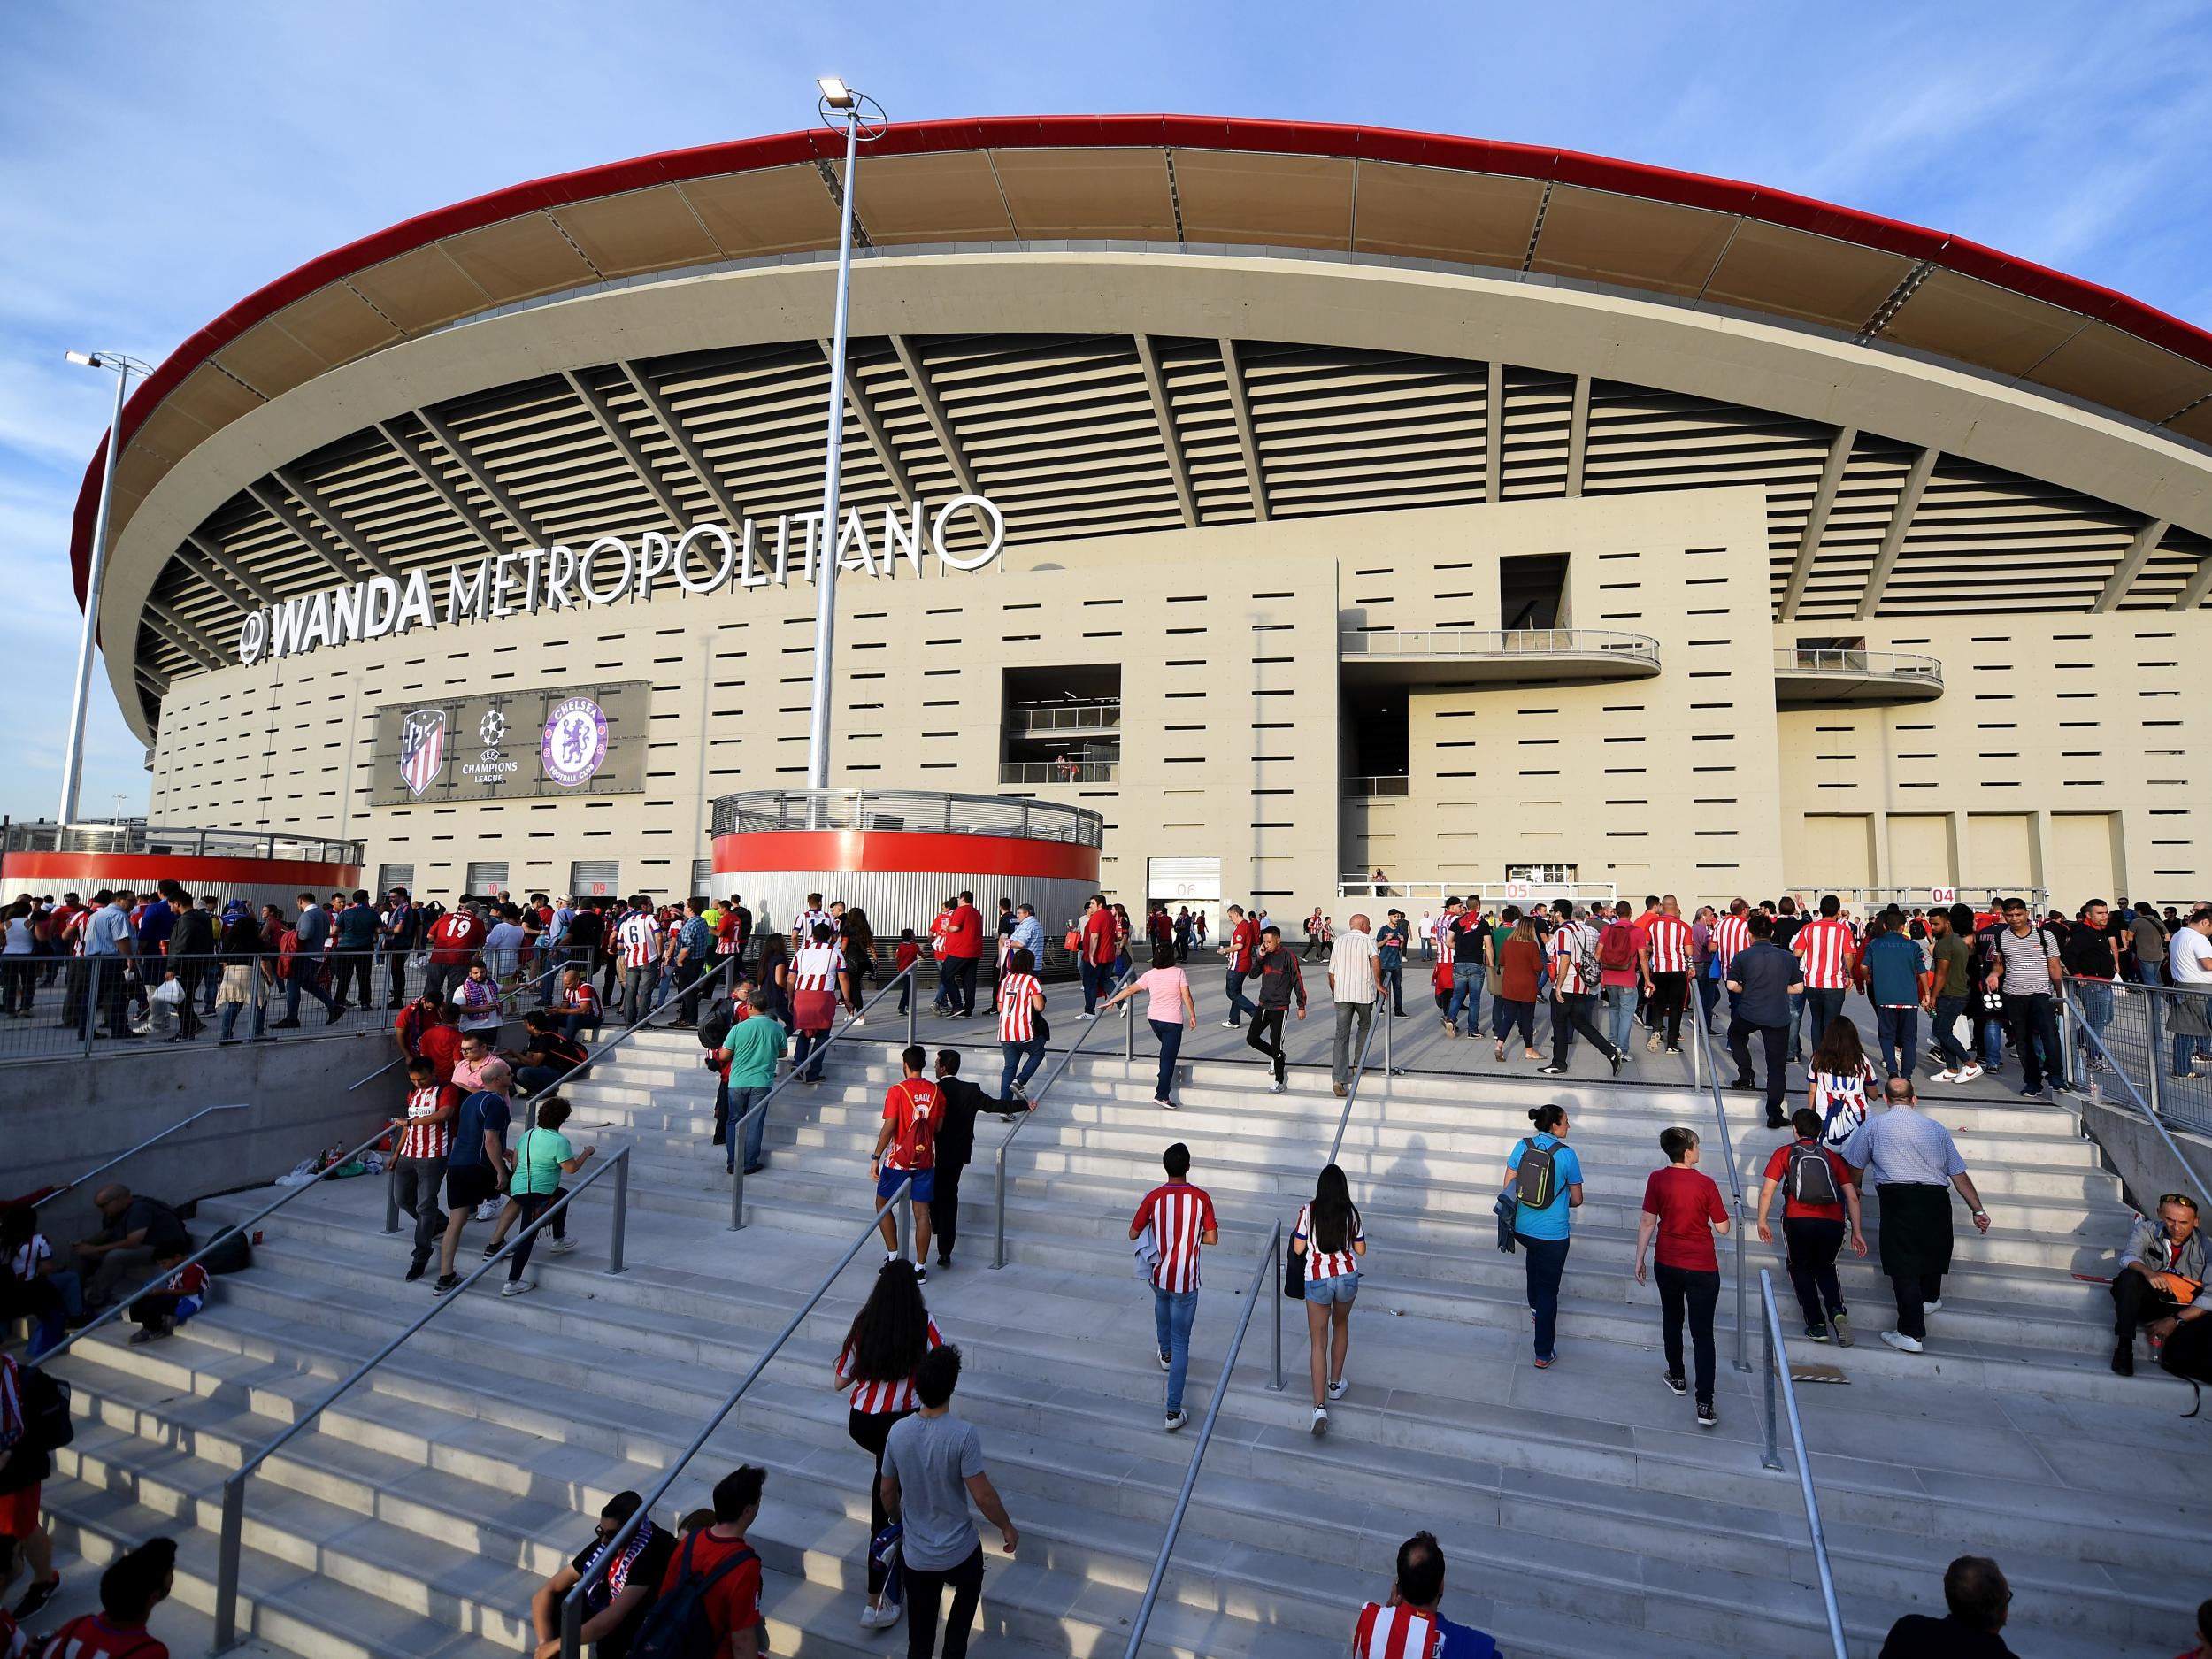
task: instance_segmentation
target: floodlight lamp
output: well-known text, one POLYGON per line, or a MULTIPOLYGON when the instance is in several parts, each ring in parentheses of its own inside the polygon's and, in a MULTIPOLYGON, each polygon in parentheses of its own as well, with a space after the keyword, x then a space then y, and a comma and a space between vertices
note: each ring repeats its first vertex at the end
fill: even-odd
POLYGON ((65 361, 81 366, 102 366, 98 354, 73 349, 65 351, 65 361))
POLYGON ((824 103, 832 108, 842 111, 851 110, 856 101, 851 90, 839 77, 828 76, 817 79, 824 103))

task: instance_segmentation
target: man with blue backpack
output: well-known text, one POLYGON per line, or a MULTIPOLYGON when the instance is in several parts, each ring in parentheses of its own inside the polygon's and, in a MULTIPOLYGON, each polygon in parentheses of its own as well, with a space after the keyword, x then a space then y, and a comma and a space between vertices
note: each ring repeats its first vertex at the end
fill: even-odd
POLYGON ((764 1622, 758 1609, 763 1578, 760 1560, 744 1536, 758 1512, 765 1470, 742 1464, 716 1485, 712 1496, 714 1524, 687 1535, 662 1579, 659 1594, 629 1648, 629 1659, 757 1659, 764 1650, 764 1622))

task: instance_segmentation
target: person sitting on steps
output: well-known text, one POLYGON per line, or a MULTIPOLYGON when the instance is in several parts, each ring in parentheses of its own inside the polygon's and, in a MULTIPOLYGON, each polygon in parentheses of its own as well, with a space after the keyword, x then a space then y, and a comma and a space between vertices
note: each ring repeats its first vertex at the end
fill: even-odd
POLYGON ((2110 1367, 2116 1375, 2131 1376, 2134 1371, 2134 1340, 2139 1327, 2156 1344, 2163 1341, 2181 1320, 2200 1317, 2206 1310, 2199 1300, 2206 1277, 2206 1244, 2199 1230, 2196 1202, 2185 1194, 2170 1193, 2160 1197, 2154 1215, 2136 1218, 2110 1289, 2116 1307, 2116 1345, 2110 1367))

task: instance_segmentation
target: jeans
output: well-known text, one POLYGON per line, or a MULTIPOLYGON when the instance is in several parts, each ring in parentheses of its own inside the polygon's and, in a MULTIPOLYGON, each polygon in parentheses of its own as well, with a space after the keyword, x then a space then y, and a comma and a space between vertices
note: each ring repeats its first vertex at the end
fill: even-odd
POLYGON ((951 957, 940 957, 937 964, 937 985, 933 999, 933 1010, 941 1013, 951 1011, 957 1005, 957 995, 951 957))
POLYGON ((1039 1069, 1046 1051, 1045 1039, 1041 1036, 1033 1036, 1025 1042, 1006 1042, 1002 1044, 1004 1060, 1001 1093, 1002 1098, 1010 1094, 1017 1085, 1025 1085, 1039 1069))
POLYGON ((295 959, 291 965, 292 971, 286 983, 286 1020, 296 1022, 302 995, 309 996, 323 1006, 326 1012, 335 1015, 341 1005, 332 995, 326 994, 314 982, 318 965, 313 958, 303 956, 295 959))
POLYGON ((1164 1021, 1148 1018, 1148 1023, 1159 1046, 1158 1076, 1156 1089, 1156 1099, 1164 1102, 1169 1101, 1185 1025, 1182 1020, 1164 1021))
POLYGON ((1647 1018, 1655 1028, 1664 1022, 1664 1043, 1671 1050, 1680 1047, 1680 1027, 1688 994, 1688 976, 1682 972, 1659 972, 1654 973, 1652 988, 1647 1003, 1647 1018))
POLYGON ((1286 1080, 1286 1066, 1283 1048, 1284 1022, 1288 1010, 1284 1008, 1262 1008, 1256 1012, 1246 1040, 1247 1046, 1270 1058, 1274 1082, 1283 1085, 1286 1080))
MULTIPOLYGON (((766 1097, 772 1086, 732 1087, 728 1091, 728 1120, 733 1132, 738 1123, 766 1097)), ((761 1112, 744 1126, 742 1149, 746 1169, 749 1172, 760 1167, 764 1161, 765 1112, 761 1112)), ((726 1170, 733 1170, 736 1148, 733 1139, 726 1154, 726 1170)))
POLYGON ((1965 1010, 1968 999, 1962 996, 1939 996, 1935 1000, 1932 1021, 1932 1035, 1936 1047, 1942 1055, 1947 1067, 1955 1071, 1968 1064, 1972 1056, 1960 1041, 1957 1033, 1957 1021, 1965 1010))
POLYGON ((1239 1024, 1240 1016, 1248 1015, 1256 1018, 1259 1011, 1256 1004, 1245 995, 1243 991, 1246 977, 1240 971, 1232 968, 1226 971, 1225 991, 1229 1007, 1229 1025, 1233 1028, 1239 1024))
POLYGON ((1174 1292, 1155 1286, 1155 1310, 1158 1352, 1170 1360, 1165 1409, 1171 1417, 1181 1408, 1188 1361, 1189 1342, 1199 1293, 1195 1290, 1174 1292))
POLYGON ((1722 987, 1719 980, 1701 972, 1696 976, 1696 981, 1701 1017, 1707 1028, 1710 1029, 1722 987))
POLYGON ((1878 1005, 1876 1009, 1879 1059, 1888 1077, 1912 1077, 1916 1064, 1919 1009, 1912 1005, 1878 1005))
MULTIPOLYGON (((202 964, 199 970, 203 989, 201 1012, 204 1015, 212 1015, 216 1007, 216 999, 221 978, 221 964, 210 962, 202 964)), ((29 990, 27 985, 25 1006, 28 1007, 29 990)))
POLYGON ((1340 1088, 1349 1086, 1356 1063, 1354 1056, 1354 1031, 1356 1026, 1358 1048, 1363 1051, 1369 1038, 1376 1005, 1374 1002, 1354 1002, 1340 1001, 1334 1003, 1335 1019, 1333 1056, 1333 1084, 1340 1088))
POLYGON ((395 944, 388 949, 386 956, 388 971, 388 1006, 396 1010, 403 1007, 407 999, 405 987, 408 953, 395 944))
POLYGON ((1524 1255, 1528 1302, 1534 1318, 1534 1353, 1539 1359, 1550 1359, 1555 1353, 1559 1288, 1570 1246, 1570 1240, 1537 1240, 1516 1232, 1517 1241, 1524 1255))
POLYGON ((573 1069, 549 1065, 520 1065, 514 1070, 514 1079, 518 1087, 518 1098, 535 1094, 552 1087, 569 1075, 573 1069))
POLYGON ((1801 991, 1790 995, 1789 1048, 1788 1058, 1793 1064, 1804 1058, 1801 1037, 1804 1011, 1807 1001, 1807 994, 1801 991))
POLYGON ((1391 1002, 1394 1017, 1404 1017, 1402 964, 1394 964, 1382 968, 1384 987, 1391 1002))
POLYGON ((1804 993, 1805 1007, 1810 1017, 1810 1044, 1816 1048, 1828 1025, 1841 1018, 1847 992, 1842 988, 1809 988, 1804 993))
POLYGON ((1462 1010, 1465 1010, 1464 1025, 1470 1035, 1478 1029, 1480 998, 1486 980, 1486 968, 1479 962, 1455 962, 1453 965, 1454 992, 1445 1020, 1456 1030, 1461 1025, 1462 1010))
POLYGON ((1847 1233, 1844 1221, 1786 1216, 1782 1225, 1786 1246, 1786 1270, 1807 1326, 1823 1325, 1847 1310, 1834 1265, 1847 1233))
POLYGON ((439 1194, 447 1169, 447 1160, 442 1156, 401 1157, 395 1159, 391 1175, 397 1208, 414 1220, 413 1261, 426 1263, 437 1248, 448 1220, 439 1202, 439 1194))
POLYGON ((2061 1087, 2066 1083, 2065 1064, 2058 1036, 2055 997, 2047 992, 2018 996, 2006 992, 2003 995, 2005 1022, 2010 1028, 2022 1061, 2024 1089, 2037 1091, 2046 1079, 2061 1087))
POLYGON ((467 976, 465 962, 444 963, 434 959, 425 969, 423 992, 442 1004, 446 1002, 455 984, 467 976))
POLYGON ((1751 1033, 1757 1032, 1763 1042, 1766 1069, 1765 1093, 1769 1126, 1778 1126, 1783 1118, 1782 1106, 1787 1077, 1786 1030, 1779 1025, 1757 1025, 1732 1013, 1728 1032, 1728 1045, 1740 1079, 1749 1080, 1753 1071, 1749 1044, 1751 1033))
POLYGON ((947 962, 951 979, 950 995, 956 1005, 955 1010, 961 1018, 973 1018, 977 982, 980 959, 977 957, 955 957, 947 962))
MULTIPOLYGON (((2080 1010, 2081 1024, 2101 1041, 2115 1016, 2115 992, 2112 981, 2077 979, 2073 983, 2080 1010)), ((2093 1066, 2102 1059, 2101 1051, 2096 1045, 2084 1041, 2080 1044, 2086 1062, 2093 1066)))
POLYGON ((1718 1271, 1690 1270, 1656 1263, 1654 1271, 1662 1304, 1663 1340, 1669 1373, 1678 1378, 1683 1375, 1683 1326, 1686 1310, 1694 1362, 1694 1396, 1700 1404, 1709 1404, 1714 1397, 1715 1346, 1714 1317, 1720 1286, 1718 1271))
MULTIPOLYGON (((520 1208, 517 1225, 518 1241, 509 1255, 507 1279, 510 1283, 520 1280, 539 1235, 527 1231, 547 1210, 565 1194, 557 1187, 553 1193, 542 1194, 530 1194, 514 1195, 513 1202, 520 1208)), ((563 1233, 567 1211, 564 1209, 546 1229, 559 1236, 563 1233)))
POLYGON ((1084 1002, 1084 1014, 1095 1014, 1098 999, 1110 987, 1113 977, 1112 964, 1094 963, 1084 957, 1079 964, 1084 1002))
POLYGON ((1518 1027, 1525 1049, 1532 1050, 1535 1047, 1533 1026, 1534 1023, 1535 1003, 1532 1001, 1514 1000, 1499 996, 1493 999, 1493 1033, 1495 1041, 1503 1042, 1515 1026, 1518 1027))
POLYGON ((1639 987, 1634 985, 1606 987, 1603 991, 1608 1012, 1607 1032, 1609 1040, 1617 1049, 1626 1049, 1630 1043, 1633 1021, 1639 1000, 1639 987))
POLYGON ((803 1029, 797 1032, 793 1050, 793 1073, 810 1082, 818 1082, 822 1076, 821 1049, 826 1046, 829 1034, 826 1031, 815 1032, 803 1029))
POLYGON ((1591 993, 1565 993, 1554 998, 1553 1015, 1554 1052, 1552 1064, 1563 1069, 1567 1064, 1574 1032, 1578 1031, 1609 1060, 1622 1052, 1596 1028, 1591 1018, 1597 998, 1591 993))
POLYGON ((674 965, 673 975, 676 987, 681 997, 679 1008, 679 1023, 687 1025, 696 1025, 701 993, 697 987, 700 980, 703 964, 691 961, 681 961, 674 965))
MULTIPOLYGON (((912 1413, 909 1410, 868 1413, 849 1410, 849 1437, 864 1451, 870 1453, 874 1462, 874 1477, 871 1483, 871 1541, 887 1528, 889 1518, 881 1499, 882 1454, 888 1432, 896 1423, 912 1413)), ((867 1564, 868 1590, 872 1597, 882 1589, 886 1573, 873 1558, 872 1550, 867 1564)))
POLYGON ((641 1020, 654 1005, 659 971, 657 964, 627 967, 624 974, 623 1010, 626 1019, 632 1025, 641 1020))
MULTIPOLYGON (((239 1012, 247 1004, 227 1002, 220 1006, 220 1039, 226 1041, 231 1041, 239 1012)), ((266 999, 258 995, 260 987, 256 985, 256 999, 251 1005, 253 1012, 252 1034, 257 1041, 265 1035, 266 999)))
POLYGON ((365 1008, 373 1007, 373 995, 371 979, 373 958, 369 952, 361 950, 333 950, 330 958, 333 972, 333 991, 336 1001, 347 1002, 349 985, 355 986, 358 993, 350 999, 355 1005, 365 1008))
POLYGON ((964 1562, 949 1571, 931 1571, 902 1565, 908 1620, 907 1654, 910 1659, 932 1659, 943 1591, 949 1586, 952 1592, 941 1659, 965 1659, 972 1629, 979 1601, 984 1573, 984 1551, 979 1542, 964 1562))

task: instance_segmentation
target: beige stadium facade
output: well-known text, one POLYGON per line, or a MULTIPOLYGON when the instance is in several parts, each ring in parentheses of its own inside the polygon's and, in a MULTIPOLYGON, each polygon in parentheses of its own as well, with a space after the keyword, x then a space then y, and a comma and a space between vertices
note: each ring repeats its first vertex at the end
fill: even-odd
MULTIPOLYGON (((1356 128, 1123 117, 895 127, 861 164, 843 490, 872 542, 964 495, 987 498, 1004 525, 992 560, 981 511, 959 511, 946 546, 840 578, 833 785, 1038 796, 1104 815, 1103 883, 1119 898, 1248 899, 1298 914, 1374 869, 1411 896, 1542 876, 1707 898, 1826 887, 2024 887, 2182 902, 2208 890, 2201 756, 2211 751, 2212 339, 2128 300, 1950 238, 1770 191, 1556 152, 1356 128)), ((127 411, 100 620, 115 695, 151 750, 153 819, 363 838, 370 870, 445 895, 495 869, 514 889, 571 890, 588 867, 618 889, 677 896, 707 879, 717 797, 804 784, 815 591, 795 563, 765 576, 768 546, 819 505, 839 174, 835 135, 799 134, 623 164, 465 203, 341 250, 246 301, 165 364, 127 411), (380 708, 649 681, 636 788, 379 803, 380 708), (445 619, 457 564, 753 521, 760 560, 712 589, 445 619), (268 630, 290 601, 426 571, 436 625, 274 656, 268 630)), ((74 549, 82 588, 97 458, 74 549)))

